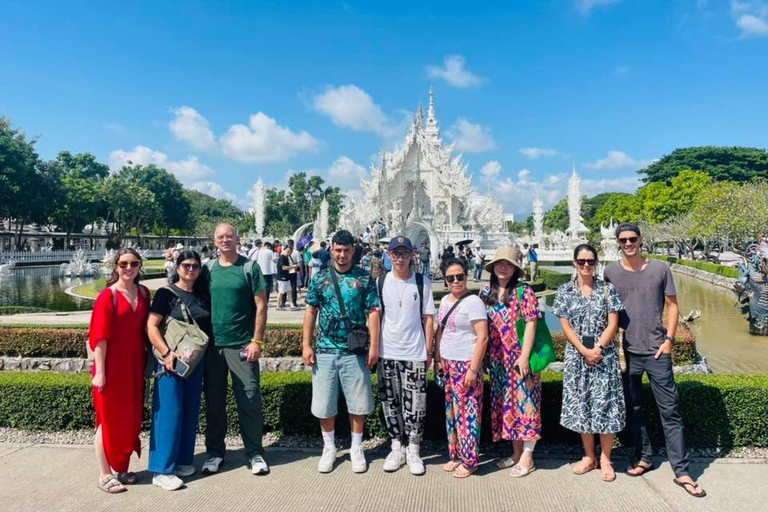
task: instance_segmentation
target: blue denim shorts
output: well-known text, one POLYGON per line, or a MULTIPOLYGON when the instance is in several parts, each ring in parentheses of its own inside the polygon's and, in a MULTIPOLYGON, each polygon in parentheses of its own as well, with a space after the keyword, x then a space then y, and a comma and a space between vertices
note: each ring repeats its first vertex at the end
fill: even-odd
POLYGON ((314 416, 321 419, 335 417, 338 413, 339 388, 343 391, 346 401, 348 412, 354 415, 367 415, 373 411, 374 405, 370 370, 366 367, 366 357, 362 355, 348 354, 316 354, 316 363, 312 369, 312 400, 311 411, 314 416))

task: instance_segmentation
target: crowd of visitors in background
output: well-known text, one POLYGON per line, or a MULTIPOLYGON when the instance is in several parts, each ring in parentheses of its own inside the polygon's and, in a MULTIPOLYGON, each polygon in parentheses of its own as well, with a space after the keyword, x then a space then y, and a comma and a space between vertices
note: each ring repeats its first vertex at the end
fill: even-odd
MULTIPOLYGON (((370 373, 378 372, 378 390, 391 447, 382 468, 389 473, 406 465, 414 476, 427 471, 420 450, 427 414, 427 371, 434 366, 437 381, 444 389, 445 423, 449 459, 442 469, 457 478, 467 478, 479 468, 483 394, 489 394, 492 441, 510 443, 510 452, 495 463, 516 479, 535 473, 534 451, 542 433, 542 392, 540 370, 530 366, 534 341, 543 313, 530 282, 535 281, 539 263, 536 244, 498 248, 493 256, 468 243, 433 255, 426 241, 417 246, 399 233, 379 244, 386 232, 382 223, 373 223, 359 238, 342 229, 329 240, 311 241, 299 247, 294 240, 242 244, 233 226, 221 223, 214 232, 215 258, 179 246, 170 251, 171 282, 153 295, 139 282, 142 258, 133 248, 117 251, 113 275, 95 303, 88 343, 94 354, 93 391, 97 427, 95 439, 100 488, 109 493, 124 492, 138 477, 127 469, 132 452, 139 452, 146 375, 154 379, 149 467, 155 485, 167 490, 179 489, 196 470, 193 459, 201 394, 206 397, 205 460, 200 469, 203 474, 217 474, 226 460, 227 396, 231 381, 248 468, 258 476, 269 472, 262 445, 263 419, 259 365, 271 292, 277 287, 277 308, 298 310, 301 290, 305 290, 302 357, 312 376, 311 414, 318 418, 324 446, 317 471, 331 473, 338 459, 335 434, 340 392, 344 394, 351 432, 350 466, 356 474, 368 470, 362 442, 366 416, 374 410, 376 400, 370 373), (442 279, 447 291, 436 307, 431 278, 442 279), (468 289, 470 270, 474 282, 484 281, 480 288, 468 289), (153 350, 144 349, 146 334, 153 350)), ((572 469, 577 476, 599 469, 603 481, 616 479, 611 453, 615 436, 628 422, 636 455, 625 473, 637 477, 654 468, 642 404, 642 377, 647 375, 658 406, 675 483, 695 497, 706 493, 690 476, 671 358, 678 318, 675 283, 667 265, 641 255, 643 239, 638 225, 624 222, 615 231, 623 259, 607 266, 602 276, 596 274, 598 251, 586 243, 573 250, 574 277, 557 290, 551 313, 558 317, 568 343, 565 351, 561 425, 581 435, 585 455, 572 469)))

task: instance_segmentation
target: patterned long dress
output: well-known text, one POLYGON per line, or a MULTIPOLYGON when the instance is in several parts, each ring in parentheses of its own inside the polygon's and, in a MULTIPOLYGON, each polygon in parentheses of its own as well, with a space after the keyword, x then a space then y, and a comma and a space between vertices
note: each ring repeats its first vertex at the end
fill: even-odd
MULTIPOLYGON (((606 347, 601 362, 595 366, 589 365, 573 344, 567 343, 564 360, 562 410, 560 424, 566 428, 579 433, 614 434, 622 430, 626 420, 625 402, 618 354, 612 343, 606 347)), ((607 327, 609 313, 624 310, 617 290, 613 285, 595 277, 595 288, 589 297, 584 297, 575 279, 563 285, 558 289, 552 311, 555 316, 568 319, 578 337, 594 336, 597 341, 607 327)))
MULTIPOLYGON (((518 298, 516 292, 508 306, 501 303, 488 304, 490 287, 486 285, 481 291, 479 295, 486 305, 489 327, 489 345, 488 349, 491 393, 490 400, 493 443, 503 440, 516 441, 533 441, 541 438, 541 380, 539 374, 529 374, 524 380, 514 371, 514 364, 522 352, 522 346, 518 338, 515 326, 518 308, 518 298)), ((525 285, 521 308, 523 317, 526 322, 536 320, 542 317, 536 295, 529 286, 525 285)))

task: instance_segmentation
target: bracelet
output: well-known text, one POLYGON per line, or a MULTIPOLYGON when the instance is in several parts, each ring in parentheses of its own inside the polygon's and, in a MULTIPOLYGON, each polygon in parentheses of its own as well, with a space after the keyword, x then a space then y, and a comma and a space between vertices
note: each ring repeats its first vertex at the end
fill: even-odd
POLYGON ((264 342, 261 340, 252 339, 251 342, 252 343, 256 344, 260 346, 263 346, 264 342))
POLYGON ((470 371, 476 375, 477 375, 478 372, 475 370, 470 367, 472 366, 469 366, 467 367, 469 371, 470 371))
POLYGON ((171 349, 169 348, 168 347, 168 351, 160 357, 163 359, 164 359, 171 353, 171 349))

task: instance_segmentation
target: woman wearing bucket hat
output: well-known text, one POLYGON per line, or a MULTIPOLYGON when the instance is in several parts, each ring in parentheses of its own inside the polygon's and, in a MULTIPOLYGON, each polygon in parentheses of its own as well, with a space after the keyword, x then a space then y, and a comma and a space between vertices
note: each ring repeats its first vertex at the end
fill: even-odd
POLYGON ((512 441, 513 455, 500 460, 497 465, 501 470, 512 466, 511 477, 523 477, 535 470, 533 455, 536 442, 541 436, 541 380, 539 375, 530 372, 529 359, 533 348, 537 321, 542 315, 533 289, 521 283, 524 273, 519 261, 519 249, 515 247, 506 247, 498 250, 493 258, 484 268, 490 275, 490 284, 485 286, 479 294, 486 306, 490 339, 488 349, 491 393, 490 403, 493 441, 512 441), (518 314, 525 321, 524 342, 519 340, 516 328, 518 314))

